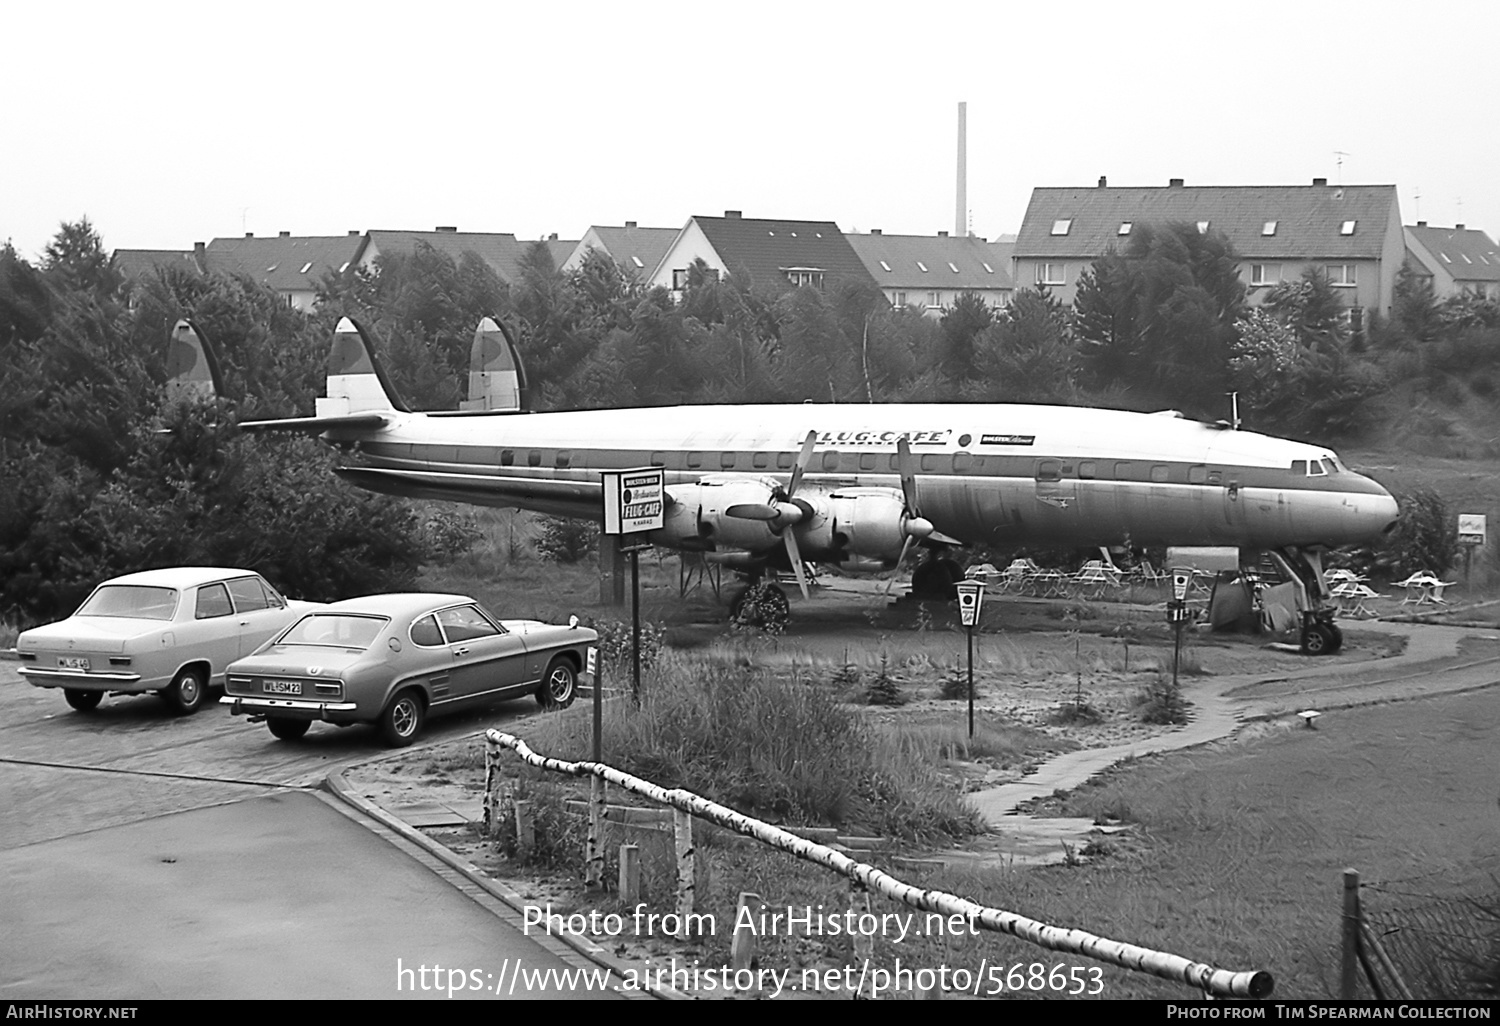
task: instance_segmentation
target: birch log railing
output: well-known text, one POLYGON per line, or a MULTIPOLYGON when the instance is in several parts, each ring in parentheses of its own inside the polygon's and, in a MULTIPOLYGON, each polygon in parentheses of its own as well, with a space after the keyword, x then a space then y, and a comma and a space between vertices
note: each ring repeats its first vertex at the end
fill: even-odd
POLYGON ((871 865, 855 861, 839 851, 742 814, 683 789, 667 789, 601 763, 561 760, 535 754, 520 737, 492 729, 486 731, 486 811, 488 817, 499 768, 499 749, 511 749, 527 764, 544 770, 606 782, 832 870, 885 897, 921 911, 962 916, 980 929, 1010 935, 1052 951, 1078 954, 1097 961, 1191 986, 1215 997, 1262 999, 1270 995, 1274 985, 1273 977, 1266 971, 1231 971, 1196 962, 1180 956, 1094 935, 1082 930, 1052 926, 1005 910, 985 906, 946 892, 909 885, 871 865))

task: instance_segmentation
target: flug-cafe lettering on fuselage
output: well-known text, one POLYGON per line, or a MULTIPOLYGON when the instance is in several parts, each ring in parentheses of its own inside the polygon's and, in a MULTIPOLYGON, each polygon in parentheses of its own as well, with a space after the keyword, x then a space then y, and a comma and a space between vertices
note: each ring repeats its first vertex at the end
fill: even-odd
MULTIPOLYGON (((1314 595, 1312 612, 1332 623, 1319 561, 1323 548, 1371 540, 1394 525, 1398 507, 1386 488, 1345 466, 1328 448, 1197 421, 1169 412, 1149 414, 1095 408, 998 404, 812 404, 691 406, 525 413, 525 378, 513 342, 488 318, 476 333, 470 387, 503 389, 471 397, 461 411, 412 412, 390 391, 372 345, 358 325, 345 318, 336 330, 325 397, 318 400, 316 416, 242 423, 244 431, 289 430, 318 434, 343 453, 336 473, 360 487, 391 494, 514 508, 599 520, 604 498, 601 472, 661 467, 665 482, 663 526, 647 535, 651 543, 690 552, 757 576, 766 567, 799 568, 802 560, 836 564, 849 571, 891 571, 916 544, 930 551, 912 579, 954 578, 957 566, 942 555, 954 545, 1226 546, 1275 551, 1286 558, 1314 595)), ((174 339, 193 330, 180 321, 174 339)))

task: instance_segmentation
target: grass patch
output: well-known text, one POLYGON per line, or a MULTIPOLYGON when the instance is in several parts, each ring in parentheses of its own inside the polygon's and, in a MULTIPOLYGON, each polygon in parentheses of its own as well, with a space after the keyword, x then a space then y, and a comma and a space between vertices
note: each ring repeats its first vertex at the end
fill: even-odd
MULTIPOLYGON (((628 702, 612 702, 606 711, 603 758, 610 764, 669 788, 682 787, 753 815, 793 824, 830 825, 888 837, 932 841, 966 836, 976 831, 975 819, 918 749, 881 733, 823 687, 803 677, 785 678, 746 668, 718 666, 668 653, 643 683, 644 698, 639 708, 628 702)), ((560 714, 544 717, 526 737, 533 750, 565 760, 591 756, 591 710, 577 706, 560 714)))

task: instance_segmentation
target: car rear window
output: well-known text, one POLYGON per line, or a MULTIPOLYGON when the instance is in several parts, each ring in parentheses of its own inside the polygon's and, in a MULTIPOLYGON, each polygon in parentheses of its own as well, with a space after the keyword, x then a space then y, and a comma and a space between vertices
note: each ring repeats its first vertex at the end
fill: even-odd
POLYGON ((299 621, 282 636, 277 643, 283 645, 299 645, 365 649, 371 645, 388 621, 383 617, 336 614, 312 614, 299 621))
POLYGON ((237 612, 243 612, 264 609, 269 605, 267 596, 258 579, 253 577, 230 580, 227 584, 237 612))
POLYGON ((142 618, 162 620, 170 620, 176 608, 178 593, 172 588, 131 585, 106 585, 97 589, 85 602, 75 615, 142 618))

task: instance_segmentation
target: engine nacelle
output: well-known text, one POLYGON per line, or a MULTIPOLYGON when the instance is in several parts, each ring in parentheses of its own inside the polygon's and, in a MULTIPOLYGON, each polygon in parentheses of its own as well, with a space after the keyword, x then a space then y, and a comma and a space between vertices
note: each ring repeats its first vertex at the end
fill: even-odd
POLYGON ((852 560, 875 561, 889 569, 899 557, 907 538, 904 498, 898 490, 877 488, 846 488, 824 495, 804 492, 801 496, 813 507, 813 516, 795 528, 800 549, 805 559, 849 565, 852 560))
POLYGON ((782 544, 780 537, 767 522, 726 515, 725 511, 734 505, 767 503, 779 483, 774 479, 737 476, 706 476, 695 483, 669 485, 667 489, 673 501, 666 511, 662 531, 650 533, 650 541, 672 547, 702 550, 724 549, 757 552, 768 551, 782 544))

